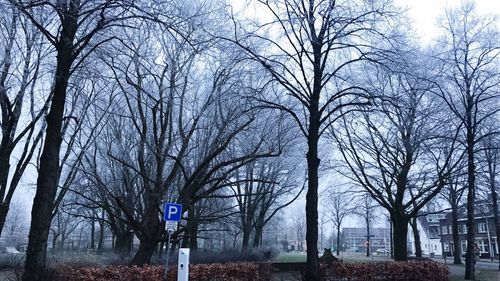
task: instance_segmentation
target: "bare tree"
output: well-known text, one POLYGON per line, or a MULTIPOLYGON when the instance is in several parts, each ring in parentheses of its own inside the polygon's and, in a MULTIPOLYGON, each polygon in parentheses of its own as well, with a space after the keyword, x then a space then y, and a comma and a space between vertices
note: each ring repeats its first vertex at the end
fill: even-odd
MULTIPOLYGON (((485 184, 488 188, 488 193, 491 195, 486 197, 491 200, 493 216, 496 234, 496 237, 500 237, 500 220, 498 200, 498 176, 500 172, 500 148, 499 141, 498 127, 489 125, 488 128, 490 132, 494 132, 495 133, 481 140, 481 147, 483 151, 483 155, 482 162, 484 163, 482 168, 483 172, 483 177, 485 180, 485 184)), ((498 124, 498 117, 494 123, 498 124)), ((499 271, 500 269, 500 260, 499 262, 499 271)), ((489 245, 490 249, 491 245, 489 245)))
MULTIPOLYGON (((448 141, 449 136, 456 136, 458 132, 451 122, 446 124, 447 128, 440 126, 446 117, 440 109, 439 99, 434 98, 433 90, 435 87, 425 75, 424 67, 416 65, 410 65, 399 64, 399 71, 378 71, 376 78, 367 83, 373 83, 380 95, 380 99, 376 100, 375 107, 350 118, 344 118, 343 130, 331 130, 331 134, 339 146, 346 166, 345 176, 360 185, 376 202, 390 213, 393 227, 394 245, 394 259, 400 261, 407 261, 407 236, 409 220, 417 215, 422 208, 439 193, 460 161, 459 143, 453 137, 448 141), (409 189, 414 193, 410 197, 409 189)), ((401 62, 408 61, 402 58, 401 62)))
POLYGON ((118 94, 103 132, 91 150, 85 156, 85 166, 81 172, 90 183, 94 191, 89 194, 80 186, 73 190, 88 201, 105 210, 114 230, 124 235, 132 230, 141 243, 131 263, 141 265, 150 262, 158 243, 165 241, 164 223, 161 217, 163 201, 176 201, 182 204, 187 215, 186 222, 172 236, 175 241, 196 247, 200 220, 209 216, 210 208, 205 208, 206 202, 199 202, 208 198, 216 198, 222 195, 220 191, 235 184, 233 174, 240 168, 260 158, 275 157, 280 154, 282 145, 272 132, 277 130, 275 126, 261 127, 256 120, 264 115, 257 116, 253 105, 244 98, 252 88, 247 86, 248 74, 238 60, 221 52, 216 41, 199 26, 206 24, 205 14, 199 15, 195 12, 186 23, 184 35, 166 33, 141 20, 135 23, 148 27, 111 46, 116 55, 112 60, 106 62, 108 68, 103 72, 110 74, 118 94), (248 136, 252 136, 255 140, 249 141, 248 136))
POLYGON ((5 221, 13 195, 42 138, 45 124, 41 119, 46 113, 48 102, 47 95, 36 94, 41 87, 40 78, 44 78, 44 64, 47 54, 47 49, 42 43, 41 37, 34 26, 12 5, 5 1, 0 1, 0 36, 5 39, 0 44, 0 128, 1 132, 0 137, 0 234, 3 229, 5 221), (12 157, 15 150, 20 150, 19 156, 12 157))
POLYGON ((366 228, 366 256, 369 257, 371 253, 371 238, 374 234, 370 234, 370 227, 373 222, 377 217, 376 212, 377 207, 376 203, 369 194, 364 194, 358 198, 358 207, 352 212, 362 218, 365 224, 366 228))
POLYGON ((63 138, 61 134, 64 126, 64 115, 69 83, 72 76, 79 67, 91 53, 105 43, 113 39, 113 36, 105 36, 102 31, 114 26, 122 24, 125 19, 130 18, 130 14, 135 8, 126 1, 90 1, 82 0, 60 1, 31 1, 9 0, 13 5, 30 21, 51 45, 55 52, 55 68, 53 74, 54 80, 50 95, 50 105, 46 121, 45 138, 41 154, 37 182, 37 189, 34 200, 28 247, 23 280, 28 281, 41 280, 45 265, 46 247, 60 175, 60 151, 63 138), (45 17, 51 20, 44 21, 45 17))
POLYGON ((65 243, 71 234, 82 224, 83 220, 80 218, 73 216, 70 211, 66 210, 67 206, 64 206, 64 202, 63 205, 59 207, 55 214, 50 231, 52 235, 52 247, 54 251, 65 248, 65 243))
POLYGON ((462 162, 458 167, 457 172, 452 175, 447 185, 443 189, 441 193, 441 197, 448 203, 451 209, 452 234, 453 244, 453 248, 454 264, 461 264, 461 254, 459 234, 458 226, 459 212, 462 206, 463 202, 463 197, 464 193, 467 189, 466 179, 465 181, 463 176, 467 173, 464 170, 465 166, 465 162, 462 162))
POLYGON ((351 200, 346 200, 350 193, 342 192, 336 192, 336 191, 328 194, 324 203, 326 209, 326 213, 328 217, 332 222, 336 230, 337 235, 336 244, 336 253, 338 257, 340 250, 340 232, 342 224, 345 218, 354 211, 351 208, 351 200))
POLYGON ((467 154, 467 243, 465 279, 474 279, 475 265, 475 221, 474 208, 476 192, 476 176, 477 170, 476 166, 478 146, 478 142, 489 134, 484 134, 482 129, 485 122, 498 115, 499 109, 496 102, 499 98, 498 91, 499 80, 498 60, 500 52, 497 22, 495 18, 481 17, 476 17, 475 8, 473 2, 465 2, 462 6, 456 9, 448 10, 442 21, 442 26, 444 34, 439 46, 442 51, 438 56, 443 63, 442 73, 444 77, 441 96, 455 117, 462 126, 462 130, 464 137, 463 141, 467 154))
POLYGON ((307 255, 306 280, 311 281, 319 280, 318 243, 318 172, 320 161, 318 154, 318 146, 320 138, 327 128, 342 115, 352 110, 354 106, 370 104, 368 91, 361 85, 353 82, 349 73, 356 65, 367 61, 378 62, 384 54, 383 50, 374 46, 374 42, 382 44, 388 40, 380 31, 391 14, 389 4, 385 1, 372 1, 368 4, 362 1, 282 1, 259 1, 258 1, 274 18, 269 22, 257 23, 257 30, 241 34, 240 30, 235 30, 235 38, 229 38, 247 53, 251 58, 259 63, 279 88, 276 95, 271 97, 264 95, 257 98, 265 107, 281 110, 289 114, 300 129, 307 141, 308 188, 306 198, 307 234, 307 255))
POLYGON ((2 236, 8 236, 12 237, 17 236, 19 239, 22 233, 26 231, 25 225, 26 223, 24 215, 24 209, 19 201, 13 201, 11 204, 11 208, 5 222, 5 231, 2 232, 2 236))

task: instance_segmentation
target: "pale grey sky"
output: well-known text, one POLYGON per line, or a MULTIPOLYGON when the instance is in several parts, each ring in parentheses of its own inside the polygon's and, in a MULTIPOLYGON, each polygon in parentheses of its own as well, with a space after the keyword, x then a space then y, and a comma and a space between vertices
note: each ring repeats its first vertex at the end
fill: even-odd
MULTIPOLYGON (((420 38, 424 44, 430 43, 432 39, 436 37, 439 33, 439 29, 437 26, 437 20, 444 12, 447 7, 458 7, 463 1, 461 0, 395 0, 395 3, 400 6, 408 8, 408 16, 412 19, 413 27, 417 32, 420 38)), ((500 17, 500 0, 475 0, 476 8, 480 14, 488 14, 500 17)))

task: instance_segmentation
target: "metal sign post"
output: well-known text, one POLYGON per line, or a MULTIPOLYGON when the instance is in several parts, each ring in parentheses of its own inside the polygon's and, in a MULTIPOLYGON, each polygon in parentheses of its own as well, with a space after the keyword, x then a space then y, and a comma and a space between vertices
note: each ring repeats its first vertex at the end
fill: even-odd
POLYGON ((166 256, 165 270, 164 275, 164 281, 167 281, 168 275, 168 267, 170 251, 170 238, 172 230, 168 230, 167 228, 167 240, 166 247, 167 245, 166 256))
POLYGON ((167 240, 166 247, 167 245, 166 256, 165 268, 164 277, 164 281, 167 281, 168 275, 168 266, 170 251, 170 241, 171 235, 177 228, 178 223, 181 219, 182 215, 182 205, 173 203, 164 203, 164 211, 165 229, 167 232, 167 240))

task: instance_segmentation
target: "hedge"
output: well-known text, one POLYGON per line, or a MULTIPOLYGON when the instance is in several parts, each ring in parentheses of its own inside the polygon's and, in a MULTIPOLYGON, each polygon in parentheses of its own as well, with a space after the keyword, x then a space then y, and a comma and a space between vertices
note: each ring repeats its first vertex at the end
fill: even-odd
MULTIPOLYGON (((54 277, 54 281, 154 281, 163 280, 164 270, 163 266, 158 265, 156 266, 145 266, 141 267, 133 266, 84 267, 80 268, 61 267, 55 270, 54 277)), ((225 264, 204 264, 190 265, 189 274, 189 279, 195 281, 224 281, 228 280, 241 281, 265 281, 270 280, 271 270, 270 264, 238 263, 229 263, 225 264)), ((172 267, 169 269, 168 280, 173 281, 177 280, 177 267, 172 267)))
POLYGON ((353 263, 335 262, 328 265, 322 264, 321 269, 322 281, 339 281, 343 280, 352 281, 370 281, 374 280, 381 281, 443 281, 448 280, 449 271, 447 266, 433 261, 426 262, 418 261, 412 262, 391 262, 369 263, 353 263))
MULTIPOLYGON (((448 266, 434 262, 412 261, 414 262, 391 262, 369 263, 354 263, 334 262, 330 264, 321 264, 321 281, 443 281, 448 280, 448 266)), ((81 268, 61 267, 56 269, 51 280, 58 281, 154 281, 163 280, 164 267, 160 265, 139 267, 133 266, 85 267, 81 268)), ((270 263, 229 263, 225 264, 190 264, 190 281, 269 281, 273 270, 270 263)), ((169 281, 176 281, 177 268, 171 267, 168 278, 169 281)))

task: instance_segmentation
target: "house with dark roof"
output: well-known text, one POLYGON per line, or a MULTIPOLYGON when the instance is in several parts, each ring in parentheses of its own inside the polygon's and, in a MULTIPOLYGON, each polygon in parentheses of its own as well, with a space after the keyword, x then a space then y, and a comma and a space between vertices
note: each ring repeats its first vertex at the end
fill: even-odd
MULTIPOLYGON (((499 257, 498 239, 496 235, 496 229, 494 223, 493 211, 491 201, 483 200, 483 201, 476 203, 475 218, 475 242, 479 250, 481 258, 499 257)), ((462 255, 465 255, 467 246, 467 226, 466 228, 467 219, 465 207, 460 207, 458 214, 458 225, 459 241, 458 245, 454 245, 452 234, 452 218, 451 213, 447 213, 444 218, 440 220, 440 226, 439 230, 444 254, 448 256, 452 256, 455 247, 459 247, 462 255)))
MULTIPOLYGON (((420 242, 423 255, 442 255, 442 249, 440 233, 439 234, 440 220, 447 216, 444 214, 428 214, 426 215, 417 217, 417 228, 419 232, 420 238, 420 242)), ((409 252, 411 254, 415 254, 415 244, 413 230, 410 226, 408 230, 409 252)))

